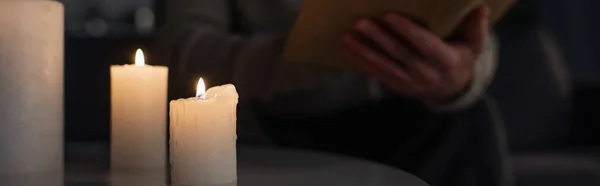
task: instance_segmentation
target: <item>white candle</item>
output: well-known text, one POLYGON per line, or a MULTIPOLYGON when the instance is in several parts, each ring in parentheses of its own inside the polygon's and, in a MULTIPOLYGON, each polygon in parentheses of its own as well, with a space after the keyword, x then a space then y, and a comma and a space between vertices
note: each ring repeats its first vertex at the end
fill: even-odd
POLYGON ((62 185, 63 159, 63 125, 64 121, 63 116, 63 89, 64 65, 63 61, 64 45, 64 8, 60 2, 52 1, 0 1, 0 185, 22 185, 37 184, 53 186, 62 185))
POLYGON ((170 102, 170 151, 171 173, 172 183, 176 185, 209 185, 231 183, 237 181, 236 152, 236 109, 238 101, 238 95, 234 85, 229 84, 221 86, 213 87, 204 93, 205 86, 201 78, 198 84, 197 96, 192 98, 175 100, 170 102))
POLYGON ((138 173, 142 171, 166 173, 166 155, 167 100, 167 92, 168 68, 161 66, 149 66, 144 64, 144 57, 142 51, 138 49, 135 59, 135 65, 111 66, 111 172, 123 174, 126 173, 138 173))
POLYGON ((53 186, 62 185, 63 171, 63 137, 64 123, 63 100, 64 96, 63 91, 64 65, 63 60, 64 46, 64 8, 60 2, 52 1, 0 1, 0 185, 44 185, 53 186))

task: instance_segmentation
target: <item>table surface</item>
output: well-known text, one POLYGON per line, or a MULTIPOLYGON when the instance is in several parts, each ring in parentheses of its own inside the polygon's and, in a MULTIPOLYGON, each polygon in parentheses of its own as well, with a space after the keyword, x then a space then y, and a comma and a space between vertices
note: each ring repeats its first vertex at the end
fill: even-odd
MULTIPOLYGON (((425 182, 416 177, 398 169, 358 159, 330 154, 298 150, 243 146, 238 148, 238 181, 224 186, 329 186, 333 185, 348 186, 428 186, 425 182)), ((119 186, 123 185, 166 186, 166 174, 141 174, 136 176, 128 175, 120 175, 119 181, 115 181, 119 175, 113 175, 112 179, 109 172, 108 145, 86 144, 67 145, 66 152, 67 161, 64 179, 51 179, 53 176, 41 176, 26 178, 11 177, 12 182, 0 179, 7 186, 56 186, 60 185, 75 186, 119 186), (57 184, 52 184, 53 180, 57 184)))

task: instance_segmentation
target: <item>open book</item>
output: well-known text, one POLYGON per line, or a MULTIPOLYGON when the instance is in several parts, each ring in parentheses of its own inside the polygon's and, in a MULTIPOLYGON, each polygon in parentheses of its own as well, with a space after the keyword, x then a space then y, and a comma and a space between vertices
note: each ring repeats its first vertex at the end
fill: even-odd
POLYGON ((295 62, 312 63, 334 67, 350 69, 356 68, 342 55, 343 45, 341 38, 343 34, 351 31, 357 18, 369 16, 374 17, 381 16, 386 13, 397 12, 407 15, 422 23, 435 34, 442 37, 450 36, 462 21, 466 17, 480 5, 486 4, 491 8, 490 23, 497 21, 512 4, 514 0, 305 0, 295 25, 287 42, 283 57, 285 61, 295 62))

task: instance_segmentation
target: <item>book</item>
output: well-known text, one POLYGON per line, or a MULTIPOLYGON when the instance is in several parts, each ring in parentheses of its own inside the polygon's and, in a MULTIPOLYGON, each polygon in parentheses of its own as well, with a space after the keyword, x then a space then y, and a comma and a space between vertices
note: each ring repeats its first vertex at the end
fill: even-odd
POLYGON ((342 35, 353 30, 354 24, 358 18, 367 17, 380 17, 387 13, 396 12, 408 16, 417 22, 421 23, 433 33, 443 38, 449 37, 458 27, 462 20, 482 4, 487 4, 491 11, 490 24, 494 23, 503 16, 513 3, 513 0, 305 0, 284 48, 283 60, 287 62, 310 63, 345 69, 357 69, 354 65, 347 60, 343 53, 342 35))

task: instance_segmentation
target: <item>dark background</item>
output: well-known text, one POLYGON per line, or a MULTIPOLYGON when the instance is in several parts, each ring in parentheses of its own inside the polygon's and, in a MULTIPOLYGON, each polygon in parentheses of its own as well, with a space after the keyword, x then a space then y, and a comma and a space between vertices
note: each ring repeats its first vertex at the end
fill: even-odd
MULTIPOLYGON (((527 185, 560 186, 564 185, 589 186, 600 186, 600 116, 597 112, 600 101, 600 62, 597 56, 600 40, 600 25, 597 20, 600 16, 600 0, 518 0, 518 4, 494 27, 500 43, 499 66, 495 79, 490 88, 490 93, 497 101, 505 123, 514 173, 517 185, 527 185), (553 60, 566 64, 568 73, 567 94, 562 94, 557 75, 551 68, 553 60), (557 46, 557 50, 545 50, 557 46)), ((65 100, 66 142, 97 141, 104 143, 109 142, 110 116, 110 98, 109 71, 110 65, 132 63, 136 48, 146 49, 150 43, 153 31, 161 26, 165 0, 62 0, 66 8, 66 92, 65 100), (150 8, 153 15, 136 17, 134 12, 150 8)), ((146 52, 146 63, 153 64, 152 53, 146 52)))
MULTIPOLYGON (((109 66, 116 64, 132 63, 134 51, 138 48, 145 49, 149 42, 153 29, 146 28, 141 29, 135 25, 139 23, 134 16, 136 11, 145 8, 153 10, 154 19, 152 27, 157 29, 162 23, 164 1, 140 0, 62 0, 66 8, 66 78, 66 105, 66 141, 107 141, 109 137, 110 114, 109 87, 109 66)), ((594 95, 600 95, 597 90, 600 86, 600 63, 597 56, 598 44, 600 40, 600 26, 596 19, 600 14, 597 9, 600 5, 600 0, 520 0, 518 6, 531 15, 535 16, 556 35, 560 47, 563 51, 572 76, 575 89, 575 98, 580 100, 575 105, 582 119, 594 119, 592 111, 597 102, 594 95)), ((152 54, 146 53, 148 63, 152 64, 152 54)), ((152 16, 143 16, 139 19, 152 20, 152 16)), ((524 17, 514 16, 512 19, 519 19, 524 17)))
MULTIPOLYGON (((144 49, 150 39, 152 30, 145 29, 141 30, 136 26, 135 12, 140 9, 148 8, 159 11, 153 11, 155 19, 153 28, 159 22, 160 8, 155 8, 156 2, 149 0, 62 0, 65 7, 66 46, 65 53, 66 74, 65 79, 65 99, 66 141, 105 141, 109 140, 110 120, 110 65, 132 63, 136 48, 144 49)), ((147 63, 152 64, 151 55, 147 53, 147 63)), ((141 19, 152 19, 147 16, 141 19)))

